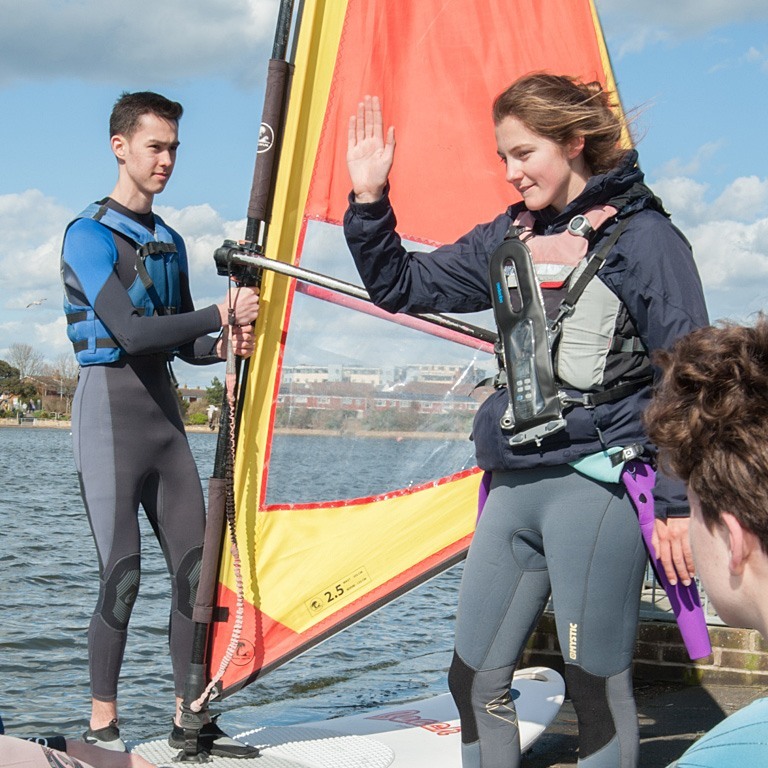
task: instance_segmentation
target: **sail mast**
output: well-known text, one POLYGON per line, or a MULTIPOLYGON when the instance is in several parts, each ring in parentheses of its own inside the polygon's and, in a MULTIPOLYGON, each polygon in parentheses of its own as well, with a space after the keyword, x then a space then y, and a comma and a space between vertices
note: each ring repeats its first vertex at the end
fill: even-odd
MULTIPOLYGON (((212 476, 209 480, 207 521, 200 577, 193 613, 194 627, 192 654, 181 711, 181 725, 184 730, 185 744, 177 759, 183 762, 199 762, 202 750, 198 740, 202 724, 201 712, 206 708, 211 686, 206 681, 208 630, 213 620, 218 569, 225 538, 227 522, 234 537, 233 449, 236 438, 235 429, 231 415, 235 394, 226 392, 226 387, 220 411, 220 421, 212 476)), ((285 108, 290 81, 291 64, 285 59, 292 22, 294 0, 281 0, 279 8, 272 54, 269 61, 264 103, 246 223, 245 240, 251 253, 263 253, 271 202, 285 108)), ((261 269, 246 266, 233 270, 232 264, 222 264, 217 261, 219 272, 227 274, 239 285, 259 285, 261 269)), ((240 379, 240 360, 234 360, 231 343, 228 350, 227 370, 234 372, 235 383, 240 379)), ((247 360, 240 384, 244 385, 248 370, 247 360)))

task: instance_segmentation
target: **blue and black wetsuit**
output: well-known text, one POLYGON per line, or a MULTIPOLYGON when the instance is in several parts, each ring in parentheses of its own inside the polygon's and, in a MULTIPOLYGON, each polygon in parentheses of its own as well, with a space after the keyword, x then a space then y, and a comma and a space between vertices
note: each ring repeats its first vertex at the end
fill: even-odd
MULTIPOLYGON (((639 734, 631 681, 631 665, 638 618, 641 584, 646 557, 635 512, 623 486, 584 475, 571 464, 611 448, 640 444, 654 453, 642 426, 642 413, 651 396, 650 361, 655 350, 670 346, 679 336, 708 323, 702 288, 688 243, 671 222, 643 180, 634 151, 613 171, 590 179, 582 193, 560 213, 550 209, 533 212, 535 235, 543 237, 563 233, 572 217, 608 203, 620 213, 591 246, 593 254, 621 222, 622 230, 571 316, 565 319, 553 366, 561 386, 572 398, 630 383, 625 396, 588 407, 578 404, 565 412, 566 428, 543 439, 542 444, 511 445, 499 422, 510 401, 505 387, 494 392, 479 409, 473 429, 478 465, 492 474, 491 488, 466 560, 458 607, 454 657, 448 680, 461 716, 464 768, 516 768, 521 761, 517 717, 508 689, 526 644, 551 593, 568 688, 579 720, 579 765, 585 768, 635 768, 638 758, 639 734)), ((489 268, 491 257, 524 207, 520 202, 490 223, 479 225, 455 243, 429 252, 406 252, 396 232, 394 213, 386 193, 379 201, 362 205, 351 200, 345 219, 345 234, 357 268, 375 304, 393 312, 472 312, 490 309, 489 268)), ((684 485, 659 473, 654 494, 659 517, 687 513, 684 485)), ((545 298, 550 319, 558 304, 545 298)))
POLYGON ((220 313, 215 305, 195 311, 190 293, 186 252, 181 237, 152 214, 136 214, 108 198, 99 204, 110 211, 104 222, 119 216, 145 229, 150 237, 161 228, 173 247, 160 249, 156 256, 166 267, 166 287, 171 298, 157 315, 137 305, 128 291, 137 292, 137 241, 94 218, 78 218, 67 228, 62 251, 62 276, 69 324, 90 323, 94 315, 100 325, 78 325, 81 349, 97 337, 106 338, 107 346, 91 344, 91 353, 80 351, 81 370, 73 404, 72 425, 75 459, 83 498, 99 558, 100 586, 98 601, 89 629, 89 655, 92 698, 103 701, 115 701, 130 616, 140 583, 140 541, 138 506, 142 505, 163 551, 173 583, 169 636, 176 695, 181 697, 191 653, 192 611, 198 580, 205 521, 204 499, 196 467, 188 444, 168 364, 174 354, 191 363, 219 362, 215 350, 216 338, 206 335, 221 330, 220 313), (102 355, 117 358, 110 362, 99 362, 102 355))

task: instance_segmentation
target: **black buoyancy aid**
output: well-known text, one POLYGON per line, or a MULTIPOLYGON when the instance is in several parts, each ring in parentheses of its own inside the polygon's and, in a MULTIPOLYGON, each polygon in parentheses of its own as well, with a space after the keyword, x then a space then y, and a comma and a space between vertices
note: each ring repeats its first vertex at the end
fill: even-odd
POLYGON ((510 404, 501 420, 502 429, 513 432, 510 443, 540 442, 543 437, 566 426, 561 411, 576 404, 591 407, 626 397, 651 381, 650 359, 621 300, 604 282, 593 279, 629 220, 629 216, 619 217, 610 235, 603 234, 620 212, 611 204, 596 206, 572 218, 565 230, 555 235, 535 235, 532 215, 525 209, 516 217, 490 263, 491 295, 499 333, 497 352, 500 367, 495 386, 509 386, 510 404), (547 317, 542 289, 554 292, 561 297, 553 316, 547 317), (565 389, 576 390, 580 395, 566 394, 565 389))

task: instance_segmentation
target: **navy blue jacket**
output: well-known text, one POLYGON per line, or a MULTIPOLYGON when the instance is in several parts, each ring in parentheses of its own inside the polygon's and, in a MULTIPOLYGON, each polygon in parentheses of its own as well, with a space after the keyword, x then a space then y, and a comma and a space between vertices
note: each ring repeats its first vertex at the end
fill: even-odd
MULTIPOLYGON (((687 240, 671 223, 659 200, 642 183, 644 177, 637 164, 637 154, 632 150, 614 171, 590 178, 583 193, 559 214, 551 209, 534 213, 540 235, 561 232, 574 215, 610 201, 621 209, 620 217, 632 214, 628 224, 597 275, 624 303, 649 354, 669 346, 679 337, 709 322, 699 275, 687 240)), ((345 235, 359 273, 374 303, 391 312, 472 312, 490 309, 488 263, 523 203, 516 204, 489 223, 480 224, 456 242, 429 252, 407 252, 396 231, 396 219, 386 191, 381 200, 366 204, 355 203, 352 196, 344 220, 345 235)), ((539 447, 534 444, 512 447, 498 422, 509 400, 505 389, 498 390, 485 401, 478 412, 473 429, 478 466, 488 471, 564 464, 602 450, 598 429, 607 447, 640 443, 653 452, 642 426, 642 414, 652 394, 650 385, 628 397, 590 409, 575 407, 566 412, 567 428, 546 438, 539 447)), ((683 483, 659 474, 655 492, 657 516, 678 515, 688 510, 683 483)))

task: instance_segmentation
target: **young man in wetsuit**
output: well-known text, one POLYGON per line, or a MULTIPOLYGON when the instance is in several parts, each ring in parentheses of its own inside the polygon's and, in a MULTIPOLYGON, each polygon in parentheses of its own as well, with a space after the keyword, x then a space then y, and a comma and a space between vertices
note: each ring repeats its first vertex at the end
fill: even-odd
MULTIPOLYGON (((81 368, 73 406, 72 428, 75 458, 83 499, 99 557, 100 592, 88 633, 92 710, 86 741, 112 750, 125 751, 118 727, 117 688, 130 616, 140 583, 139 503, 143 507, 165 556, 171 578, 172 598, 169 635, 177 708, 169 743, 183 747, 183 730, 179 728, 179 710, 191 655, 193 628, 192 609, 196 593, 205 522, 204 500, 197 469, 188 445, 168 362, 175 356, 197 365, 224 360, 229 342, 240 357, 252 354, 253 327, 260 306, 256 288, 234 288, 221 303, 196 310, 191 298, 187 257, 183 239, 152 211, 154 197, 165 189, 175 166, 181 105, 152 92, 124 93, 116 102, 110 118, 110 144, 118 166, 118 180, 110 195, 85 209, 66 229, 61 264, 68 332, 81 368)), ((232 757, 254 757, 258 751, 228 738, 213 721, 204 724, 199 743, 211 754, 232 757)))
MULTIPOLYGON (((691 513, 689 535, 695 566, 707 594, 724 622, 757 630, 768 639, 768 454, 765 443, 768 432, 768 319, 761 315, 753 327, 724 324, 702 328, 681 339, 670 352, 660 353, 656 359, 663 370, 663 379, 646 414, 650 437, 662 452, 662 459, 687 484, 691 513)), ((768 698, 761 698, 734 714, 703 736, 674 764, 679 768, 723 768, 764 765, 768 762, 768 698)))

